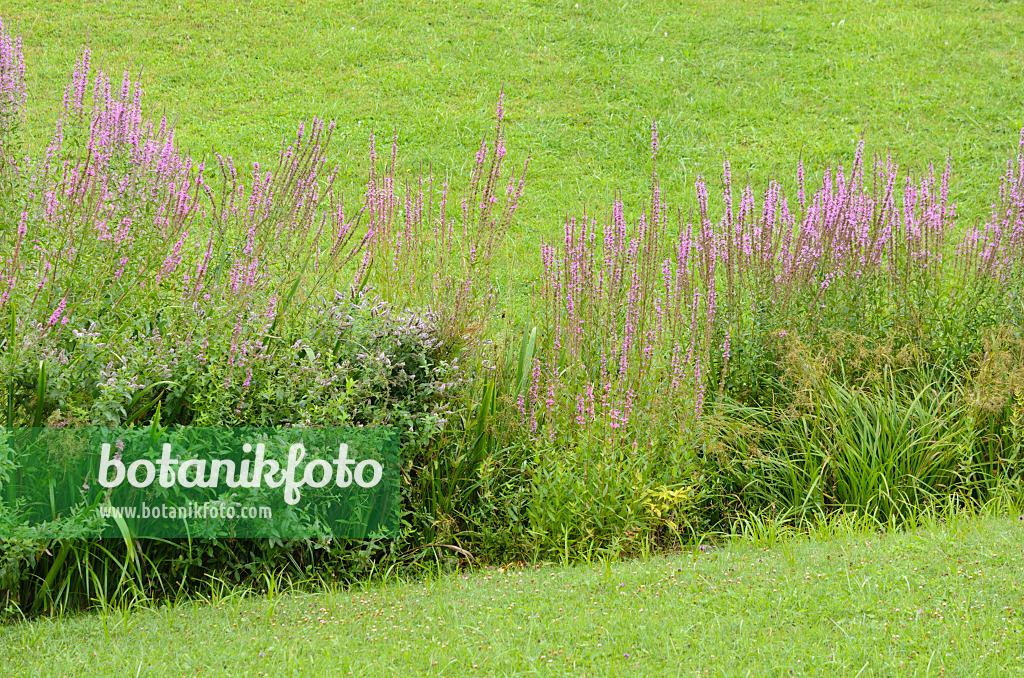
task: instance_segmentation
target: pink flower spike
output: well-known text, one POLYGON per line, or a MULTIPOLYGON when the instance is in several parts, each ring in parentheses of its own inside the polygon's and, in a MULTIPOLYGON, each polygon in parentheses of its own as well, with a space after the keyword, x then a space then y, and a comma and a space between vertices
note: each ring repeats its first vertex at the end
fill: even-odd
MULTIPOLYGON (((52 327, 57 324, 61 317, 65 309, 66 303, 66 296, 61 299, 57 307, 49 319, 48 326, 52 327)), ((66 319, 65 322, 66 325, 66 319)))

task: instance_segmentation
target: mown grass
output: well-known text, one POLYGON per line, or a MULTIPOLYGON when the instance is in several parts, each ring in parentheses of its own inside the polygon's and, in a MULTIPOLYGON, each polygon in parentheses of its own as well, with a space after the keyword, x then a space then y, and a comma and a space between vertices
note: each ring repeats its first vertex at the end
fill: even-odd
POLYGON ((527 275, 538 272, 536 249, 544 239, 556 239, 564 211, 586 204, 601 213, 620 190, 628 206, 641 204, 649 189, 649 121, 657 119, 661 136, 660 175, 671 205, 692 206, 692 181, 702 172, 717 186, 723 158, 730 158, 734 176, 763 187, 777 171, 792 189, 800 155, 815 181, 828 163, 838 160, 848 165, 863 132, 869 154, 890 152, 905 166, 941 165, 949 152, 956 163, 951 195, 968 221, 986 217, 1001 164, 1016 142, 1022 122, 1024 12, 1019 0, 1000 2, 729 2, 709 0, 681 5, 675 2, 474 2, 346 3, 196 2, 189 0, 148 0, 131 5, 106 0, 85 3, 9 0, 3 15, 24 36, 30 98, 27 111, 33 144, 45 144, 73 60, 88 40, 97 61, 141 71, 149 109, 178 120, 179 140, 197 158, 210 150, 234 156, 238 164, 275 159, 281 141, 313 114, 338 121, 335 156, 344 163, 353 192, 365 175, 368 132, 397 133, 407 169, 421 162, 465 176, 480 139, 490 129, 495 98, 504 86, 510 115, 509 148, 514 160, 533 155, 528 193, 513 237, 527 275))
POLYGON ((0 628, 0 658, 9 676, 92 675, 390 675, 507 676, 530 675, 844 675, 994 675, 999 671, 1024 669, 1019 611, 1024 602, 1024 536, 1019 518, 977 518, 959 514, 912 531, 887 534, 861 530, 840 518, 807 538, 786 537, 769 549, 749 540, 633 562, 598 562, 576 567, 545 565, 498 568, 421 581, 391 580, 347 592, 338 589, 253 595, 237 591, 202 600, 123 611, 116 608, 67 619, 42 618, 0 628))

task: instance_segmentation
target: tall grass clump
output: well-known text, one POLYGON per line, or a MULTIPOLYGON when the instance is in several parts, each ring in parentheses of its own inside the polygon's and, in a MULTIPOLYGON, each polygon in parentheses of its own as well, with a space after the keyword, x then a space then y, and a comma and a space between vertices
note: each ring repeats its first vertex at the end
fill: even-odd
POLYGON ((963 403, 956 402, 955 392, 941 392, 932 384, 915 391, 902 388, 890 372, 878 387, 871 390, 849 386, 833 376, 824 377, 809 406, 796 415, 771 417, 773 413, 763 408, 724 404, 721 411, 731 422, 721 477, 723 482, 731 484, 729 495, 736 515, 767 512, 777 519, 794 519, 804 524, 827 518, 830 513, 858 514, 884 525, 897 524, 944 500, 968 479, 961 475, 970 468, 972 435, 963 403))

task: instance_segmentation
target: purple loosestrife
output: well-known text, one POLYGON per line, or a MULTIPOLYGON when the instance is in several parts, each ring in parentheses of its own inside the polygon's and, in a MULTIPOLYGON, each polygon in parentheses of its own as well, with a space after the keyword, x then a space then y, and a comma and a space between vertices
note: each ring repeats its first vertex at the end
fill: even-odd
POLYGON ((458 203, 461 209, 452 211, 451 177, 446 176, 441 185, 440 199, 434 198, 434 178, 429 174, 407 184, 401 195, 395 180, 397 149, 393 143, 391 163, 381 167, 376 161, 375 140, 371 139, 371 165, 367 188, 366 210, 369 221, 365 249, 356 284, 369 274, 375 288, 391 298, 402 297, 433 308, 438 314, 446 333, 466 340, 486 321, 488 300, 494 295, 493 268, 523 193, 526 167, 505 177, 503 168, 507 158, 504 131, 504 97, 499 97, 493 141, 482 140, 469 176, 469 183, 458 203))
MULTIPOLYGON (((681 388, 691 380, 693 352, 707 350, 704 314, 708 311, 694 279, 693 257, 702 247, 694 238, 692 224, 671 226, 655 168, 652 172, 651 202, 630 225, 620 199, 615 201, 602 228, 589 216, 565 219, 562 248, 542 245, 541 257, 545 270, 543 289, 551 341, 543 378, 548 379, 549 397, 546 403, 545 426, 560 421, 602 425, 621 434, 638 422, 671 414, 683 400, 691 403, 683 409, 693 411, 692 391, 681 388), (684 362, 681 349, 690 344, 690 354, 684 362), (667 408, 666 399, 675 399, 667 408)), ((658 148, 657 127, 652 125, 652 159, 656 160, 658 148)))
POLYGON ((990 218, 979 228, 968 229, 958 250, 960 257, 969 259, 971 263, 963 266, 979 280, 990 279, 1005 287, 1011 283, 1020 284, 1024 262, 1024 130, 1022 128, 1016 157, 1007 162, 1006 169, 1000 180, 998 199, 992 206, 990 218))
MULTIPOLYGON (((730 165, 723 163, 721 205, 717 217, 713 217, 706 182, 698 176, 695 186, 698 209, 695 218, 670 230, 656 167, 652 167, 651 203, 630 225, 621 201, 615 200, 602 231, 586 217, 565 219, 562 247, 545 244, 540 250, 544 271, 543 296, 550 335, 544 378, 559 365, 555 402, 545 422, 587 420, 584 394, 599 390, 593 421, 603 420, 619 430, 637 416, 659 416, 668 404, 660 393, 676 394, 679 398, 669 406, 701 417, 707 405, 706 379, 718 378, 719 394, 725 386, 736 336, 812 336, 825 322, 864 331, 890 321, 864 316, 864 296, 878 295, 881 313, 896 313, 901 317, 925 312, 934 301, 918 291, 945 285, 947 279, 990 278, 1005 286, 1018 277, 1024 253, 1024 134, 1017 158, 1009 163, 990 220, 980 228, 969 229, 950 257, 950 239, 957 207, 949 202, 951 159, 938 178, 933 167, 917 178, 901 172, 891 159, 876 157, 870 171, 865 168, 863 139, 856 147, 851 167, 826 168, 818 187, 807 186, 802 160, 797 167, 797 202, 792 205, 779 181, 771 180, 760 196, 747 184, 734 204, 730 165), (646 392, 648 411, 641 415, 631 394, 646 392)), ((651 155, 656 162, 658 150, 657 126, 652 126, 651 155)))
POLYGON ((24 106, 27 100, 27 89, 25 85, 25 68, 21 36, 12 35, 0 16, 0 153, 4 153, 7 135, 23 122, 24 114, 24 106))
MULTIPOLYGON (((48 324, 51 328, 61 321, 61 317, 65 310, 67 299, 66 295, 61 299, 53 313, 48 320, 48 324)), ((63 320, 63 324, 67 324, 67 320, 66 316, 63 320)))
MULTIPOLYGON (((38 364, 36 358, 60 360, 99 388, 108 402, 95 412, 105 421, 119 418, 128 403, 117 399, 177 375, 178 356, 194 358, 194 368, 225 389, 214 396, 233 399, 222 411, 244 416, 269 378, 261 364, 273 358, 286 367, 309 345, 282 341, 320 327, 314 308, 338 290, 360 291, 367 283, 409 276, 393 289, 402 305, 430 303, 440 311, 429 316, 450 323, 445 338, 469 336, 481 324, 494 288, 491 269, 523 194, 525 171, 504 172, 509 155, 504 136, 505 100, 499 97, 494 142, 484 141, 471 177, 462 221, 450 212, 447 177, 439 206, 432 177, 420 176, 399 195, 396 177, 397 145, 393 143, 390 164, 378 159, 374 145, 366 195, 356 209, 348 208, 333 186, 340 172, 325 163, 334 124, 315 119, 301 126, 270 169, 254 164, 251 173, 237 171, 231 158, 219 156, 210 169, 180 153, 168 121, 145 118, 141 85, 127 72, 118 80, 96 67, 87 48, 75 62, 49 146, 37 161, 17 167, 16 228, 0 245, 0 311, 16 309, 17 353, 6 352, 11 364, 38 364), (66 324, 77 339, 90 335, 90 350, 69 355, 58 330, 66 324)), ((0 22, 0 98, 6 154, 8 123, 20 123, 25 97, 21 43, 0 22)), ((304 382, 319 390, 344 381, 340 364, 316 373, 328 348, 316 346, 304 382)), ((548 377, 549 366, 540 364, 533 398, 539 409, 547 408, 559 381, 548 377)), ((331 328, 332 347, 342 331, 331 328)))

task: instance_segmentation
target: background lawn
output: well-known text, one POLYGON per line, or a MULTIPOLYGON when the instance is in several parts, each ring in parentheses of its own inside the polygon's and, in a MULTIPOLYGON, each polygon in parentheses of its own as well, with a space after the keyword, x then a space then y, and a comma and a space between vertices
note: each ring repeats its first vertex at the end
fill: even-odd
POLYGON ((813 179, 831 162, 850 164, 858 136, 865 135, 868 154, 890 151, 901 164, 923 168, 952 154, 955 173, 950 195, 967 221, 986 218, 998 178, 1024 124, 1024 6, 1019 0, 999 2, 685 2, 480 2, 336 3, 144 1, 139 2, 7 0, 2 15, 23 33, 28 74, 31 139, 38 145, 46 142, 74 59, 88 40, 96 62, 141 71, 149 110, 178 120, 179 142, 197 157, 211 151, 233 156, 240 165, 258 158, 265 166, 301 121, 316 115, 338 121, 334 150, 354 194, 365 176, 368 132, 397 136, 406 168, 432 162, 436 172, 465 176, 482 137, 490 131, 497 94, 504 85, 509 113, 509 152, 517 164, 531 154, 530 179, 514 236, 521 286, 538 270, 540 242, 559 239, 562 216, 588 205, 602 213, 618 189, 635 212, 649 186, 649 129, 652 118, 661 126, 660 174, 671 205, 690 210, 693 180, 700 172, 719 185, 722 160, 728 156, 738 181, 747 176, 759 188, 777 171, 791 189, 801 154, 813 179))
POLYGON ((812 540, 785 541, 767 550, 744 542, 643 561, 496 569, 417 582, 394 581, 357 590, 244 597, 242 593, 124 613, 115 608, 70 619, 44 618, 0 628, 0 664, 10 676, 356 675, 565 676, 827 675, 832 676, 991 676, 1006 670, 1024 671, 1019 611, 1024 604, 1024 541, 1019 520, 959 518, 918 531, 886 535, 843 528, 819 531, 812 540))

